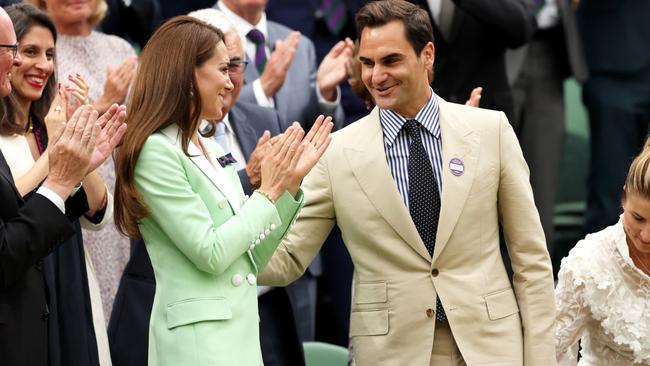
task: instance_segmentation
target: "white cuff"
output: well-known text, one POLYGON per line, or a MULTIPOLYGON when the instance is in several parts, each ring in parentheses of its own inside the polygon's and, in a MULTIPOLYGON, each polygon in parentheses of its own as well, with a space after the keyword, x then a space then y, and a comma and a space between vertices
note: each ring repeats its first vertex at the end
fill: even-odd
POLYGON ((41 195, 48 199, 49 200, 64 214, 65 214, 65 201, 56 193, 48 188, 42 186, 37 189, 36 193, 41 195))
POLYGON ((98 231, 104 228, 108 224, 113 222, 114 201, 113 197, 108 190, 108 187, 106 187, 106 197, 107 201, 106 206, 102 220, 96 224, 89 221, 86 217, 82 215, 79 220, 81 224, 82 228, 93 231, 98 231))
POLYGON ((259 78, 253 82, 253 89, 256 100, 258 105, 265 107, 274 108, 274 101, 272 97, 267 97, 261 85, 261 82, 259 78))
POLYGON ((326 107, 333 108, 333 109, 337 107, 340 103, 341 99, 341 91, 339 86, 337 84, 336 89, 336 97, 334 101, 329 101, 324 98, 321 94, 320 89, 318 83, 316 83, 316 92, 319 104, 326 107))

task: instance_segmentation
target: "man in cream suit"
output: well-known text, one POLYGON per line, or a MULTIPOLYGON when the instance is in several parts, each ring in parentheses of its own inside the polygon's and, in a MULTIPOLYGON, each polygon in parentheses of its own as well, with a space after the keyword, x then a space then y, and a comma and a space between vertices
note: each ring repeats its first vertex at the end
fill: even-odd
POLYGON ((284 285, 299 277, 319 249, 334 224, 338 224, 355 265, 354 288, 350 329, 352 357, 357 366, 403 365, 554 365, 555 357, 553 333, 554 307, 551 265, 528 178, 528 171, 516 138, 504 114, 446 102, 433 93, 426 77, 434 62, 433 36, 427 12, 403 0, 383 0, 367 4, 357 13, 363 81, 378 105, 369 115, 335 134, 330 148, 303 183, 305 205, 291 231, 259 278, 261 284, 284 285), (502 225, 514 274, 511 285, 499 251, 499 229, 502 225))

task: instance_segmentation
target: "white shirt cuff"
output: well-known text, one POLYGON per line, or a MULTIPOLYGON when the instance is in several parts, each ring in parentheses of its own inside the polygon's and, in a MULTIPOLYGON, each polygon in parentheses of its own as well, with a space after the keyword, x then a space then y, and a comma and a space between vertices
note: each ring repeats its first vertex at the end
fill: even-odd
POLYGON ((40 186, 36 192, 36 193, 41 195, 48 199, 49 200, 64 214, 65 214, 65 201, 56 193, 48 188, 41 186, 41 188, 40 186))
POLYGON ((335 108, 340 104, 341 98, 341 91, 339 86, 337 84, 336 89, 336 97, 334 101, 329 101, 324 98, 321 94, 318 84, 316 84, 316 92, 319 104, 323 105, 323 106, 331 108, 335 108))
POLYGON ((265 107, 274 108, 274 102, 273 98, 267 97, 261 85, 261 82, 259 78, 253 82, 253 89, 256 100, 258 105, 265 107))

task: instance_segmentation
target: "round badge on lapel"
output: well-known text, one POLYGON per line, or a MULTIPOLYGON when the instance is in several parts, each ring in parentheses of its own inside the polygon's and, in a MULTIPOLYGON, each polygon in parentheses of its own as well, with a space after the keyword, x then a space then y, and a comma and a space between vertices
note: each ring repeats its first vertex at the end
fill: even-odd
POLYGON ((454 158, 450 160, 449 165, 450 170, 453 175, 457 176, 461 176, 464 172, 464 164, 461 160, 457 158, 454 158))

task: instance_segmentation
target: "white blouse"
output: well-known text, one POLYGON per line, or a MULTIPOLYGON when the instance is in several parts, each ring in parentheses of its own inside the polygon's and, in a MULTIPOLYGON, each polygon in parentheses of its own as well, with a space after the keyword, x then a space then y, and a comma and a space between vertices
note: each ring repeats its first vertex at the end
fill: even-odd
POLYGON ((581 348, 579 366, 609 366, 650 365, 650 277, 635 266, 630 257, 621 219, 618 223, 594 234, 589 235, 578 243, 562 261, 558 282, 555 292, 557 308, 556 321, 556 352, 559 365, 576 365, 579 339, 581 348))

